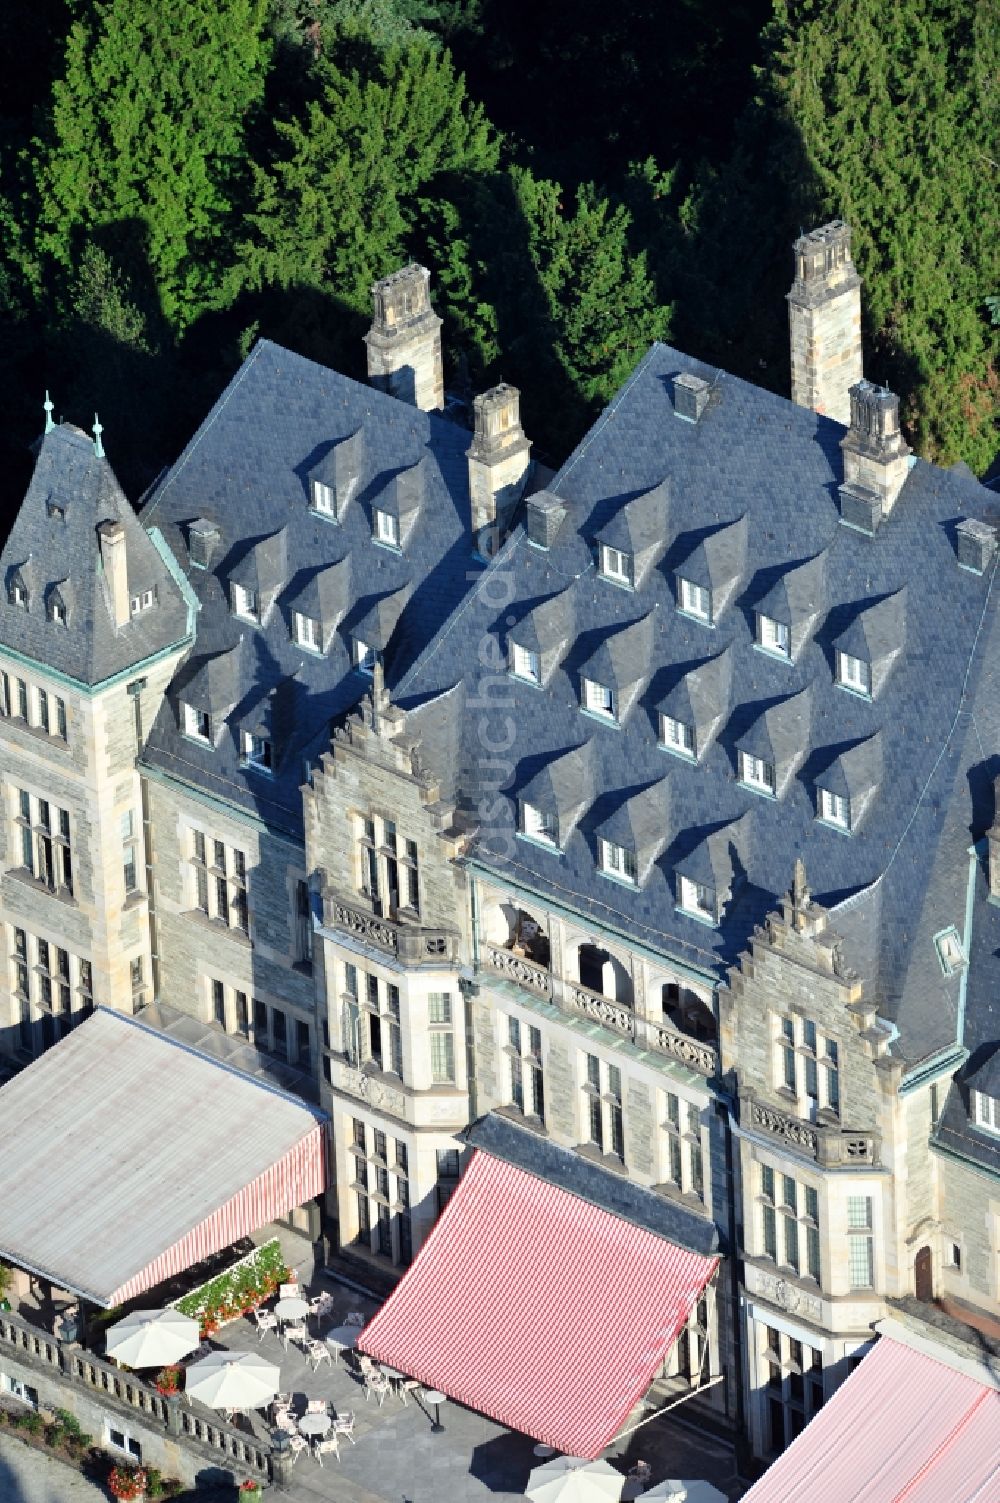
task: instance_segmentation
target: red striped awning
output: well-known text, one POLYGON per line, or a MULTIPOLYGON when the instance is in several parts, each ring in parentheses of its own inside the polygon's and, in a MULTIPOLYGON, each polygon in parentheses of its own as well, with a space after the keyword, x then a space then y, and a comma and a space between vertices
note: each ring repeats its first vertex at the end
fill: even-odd
POLYGON ((611 1442, 656 1374, 719 1262, 716 1257, 695 1254, 512 1164, 478 1150, 414 1264, 358 1342, 359 1350, 465 1405, 567 1453, 593 1459, 611 1442))
POLYGON ((936 1356, 907 1344, 908 1332, 901 1341, 885 1334, 791 1446, 745 1496, 744 1503, 995 1503, 1000 1497, 1000 1395, 986 1370, 971 1360, 959 1371, 950 1352, 938 1347, 936 1356))

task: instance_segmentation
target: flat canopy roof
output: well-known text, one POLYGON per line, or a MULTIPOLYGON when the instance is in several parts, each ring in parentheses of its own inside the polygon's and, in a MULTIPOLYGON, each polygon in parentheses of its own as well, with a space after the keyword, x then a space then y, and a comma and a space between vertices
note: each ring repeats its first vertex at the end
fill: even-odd
POLYGON ((569 1454, 594 1458, 612 1441, 654 1377, 715 1270, 719 1258, 693 1252, 481 1148, 476 1153, 411 1269, 360 1337, 359 1350, 474 1409, 569 1454))
POLYGON ((106 1308, 117 1305, 319 1194, 325 1186, 325 1119, 305 1104, 247 1078, 120 1014, 101 1009, 0 1089, 0 1140, 8 1146, 0 1161, 0 1255, 106 1308))
POLYGON ((744 1503, 903 1503, 991 1503, 1000 1496, 1000 1391, 988 1364, 955 1358, 947 1348, 921 1339, 893 1319, 879 1323, 880 1340, 794 1442, 745 1496, 744 1503))

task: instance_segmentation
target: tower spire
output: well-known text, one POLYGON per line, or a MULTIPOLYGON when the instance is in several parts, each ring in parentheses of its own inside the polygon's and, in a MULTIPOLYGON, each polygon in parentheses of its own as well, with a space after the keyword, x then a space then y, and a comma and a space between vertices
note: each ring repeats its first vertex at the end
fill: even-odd
POLYGON ((43 404, 45 415, 45 424, 44 433, 47 434, 53 430, 55 426, 52 415, 54 409, 54 405, 50 397, 49 390, 45 391, 45 400, 43 404))
POLYGON ((103 431, 103 427, 100 423, 98 415, 95 413, 94 423, 92 426, 92 431, 94 435, 94 447, 96 457, 101 458, 105 457, 101 439, 101 435, 103 431))

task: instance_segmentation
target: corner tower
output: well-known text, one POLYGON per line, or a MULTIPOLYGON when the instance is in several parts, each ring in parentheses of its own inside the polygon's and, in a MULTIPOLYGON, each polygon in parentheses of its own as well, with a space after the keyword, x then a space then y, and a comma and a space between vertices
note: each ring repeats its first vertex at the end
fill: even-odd
POLYGON ((788 296, 789 313, 792 401, 846 425, 851 421, 850 388, 862 380, 860 280, 851 256, 851 229, 844 221, 835 220, 800 237, 794 244, 795 278, 788 296))

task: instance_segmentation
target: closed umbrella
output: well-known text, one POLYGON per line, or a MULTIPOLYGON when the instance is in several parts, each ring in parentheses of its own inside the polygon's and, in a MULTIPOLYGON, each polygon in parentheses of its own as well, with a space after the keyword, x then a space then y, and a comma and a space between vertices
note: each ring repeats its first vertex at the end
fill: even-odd
POLYGON ((531 1471, 524 1496, 534 1503, 619 1503, 625 1481, 624 1476, 602 1459, 590 1460, 568 1456, 560 1456, 531 1471))
POLYGON ((199 1345, 199 1326, 197 1321, 173 1309, 136 1310, 108 1329, 106 1336, 106 1354, 131 1368, 162 1366, 177 1362, 199 1345))
POLYGON ((186 1393, 190 1399, 197 1399, 211 1408, 235 1410, 257 1409, 269 1403, 279 1390, 280 1368, 253 1353, 242 1353, 220 1350, 191 1365, 187 1372, 186 1393))

